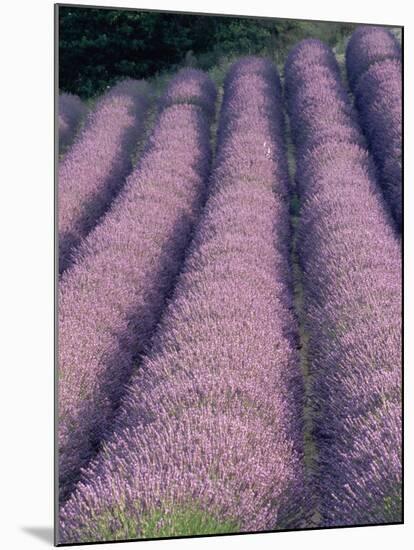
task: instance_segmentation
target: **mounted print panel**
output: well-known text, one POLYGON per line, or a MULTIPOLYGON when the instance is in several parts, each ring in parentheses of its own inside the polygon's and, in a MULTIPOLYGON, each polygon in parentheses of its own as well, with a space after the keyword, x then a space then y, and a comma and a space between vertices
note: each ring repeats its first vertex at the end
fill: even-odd
POLYGON ((403 28, 342 23, 61 5, 56 6, 58 77, 56 89, 56 232, 57 327, 56 392, 56 509, 55 540, 57 545, 402 523, 402 239, 403 227, 402 52, 403 28))

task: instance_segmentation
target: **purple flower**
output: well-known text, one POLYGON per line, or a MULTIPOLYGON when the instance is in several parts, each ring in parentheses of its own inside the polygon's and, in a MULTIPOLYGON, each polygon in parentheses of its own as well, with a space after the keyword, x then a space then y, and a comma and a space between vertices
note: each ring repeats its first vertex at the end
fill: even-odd
POLYGON ((380 184, 400 231, 402 224, 402 81, 401 48, 394 36, 385 29, 373 27, 361 27, 356 30, 352 36, 348 45, 346 58, 347 62, 348 78, 355 94, 356 104, 360 117, 361 124, 378 169, 380 184))
POLYGON ((307 493, 303 462, 302 410, 303 404, 302 378, 295 347, 297 328, 292 312, 291 276, 288 262, 289 248, 288 180, 284 138, 284 113, 277 72, 269 62, 255 58, 245 58, 232 67, 226 80, 220 123, 217 155, 209 186, 210 193, 171 299, 152 340, 151 347, 139 368, 134 372, 113 426, 113 432, 84 473, 76 489, 61 511, 61 542, 95 541, 141 536, 141 524, 146 518, 172 510, 169 521, 174 521, 174 511, 190 508, 233 527, 233 531, 278 529, 301 526, 307 517, 307 493), (112 529, 110 519, 117 511, 121 501, 126 522, 123 529, 112 529))
POLYGON ((61 499, 67 498, 80 473, 99 447, 139 356, 146 348, 181 265, 182 258, 203 201, 210 163, 209 125, 203 110, 193 104, 178 104, 164 109, 159 115, 143 156, 101 222, 85 238, 76 252, 73 265, 63 273, 59 286, 59 481, 61 499))
POLYGON ((59 165, 58 184, 59 273, 63 272, 73 262, 73 251, 96 224, 124 183, 125 178, 132 169, 131 156, 144 129, 145 114, 149 105, 148 96, 148 88, 144 82, 127 80, 118 84, 100 99, 95 107, 87 116, 83 128, 59 165))
POLYGON ((286 87, 293 137, 297 147, 297 182, 301 205, 299 225, 298 251, 302 268, 305 297, 306 328, 309 335, 309 351, 314 434, 318 452, 317 487, 318 508, 324 526, 388 523, 401 521, 401 260, 400 241, 388 219, 388 213, 376 179, 376 172, 356 123, 356 118, 340 82, 333 54, 329 55, 324 44, 306 41, 299 44, 290 54, 285 71, 288 76, 286 87), (319 59, 312 71, 302 71, 310 59, 319 59))
POLYGON ((85 106, 78 96, 67 93, 63 93, 59 95, 58 104, 58 121, 59 143, 59 151, 62 152, 70 145, 75 135, 81 121, 85 115, 87 110, 85 106))
POLYGON ((189 103, 198 105, 204 109, 209 117, 213 116, 215 111, 215 101, 217 92, 214 84, 211 79, 206 79, 203 71, 191 68, 184 68, 179 71, 171 80, 160 104, 161 109, 174 104, 189 103))
POLYGON ((401 46, 391 32, 384 28, 372 26, 360 26, 353 33, 348 43, 346 53, 346 63, 348 76, 351 87, 354 90, 358 83, 359 79, 366 70, 374 63, 387 59, 401 60, 401 46))

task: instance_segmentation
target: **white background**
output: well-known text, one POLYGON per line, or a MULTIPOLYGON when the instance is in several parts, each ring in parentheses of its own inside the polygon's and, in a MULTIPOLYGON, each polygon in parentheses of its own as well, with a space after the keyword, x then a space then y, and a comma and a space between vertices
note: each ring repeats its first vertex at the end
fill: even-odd
MULTIPOLYGON (((1 352, 0 403, 1 408, 0 469, 0 544, 2 548, 23 550, 50 547, 52 543, 53 411, 53 2, 49 0, 10 0, 2 3, 0 14, 0 76, 1 184, 0 191, 0 294, 1 352)), ((409 537, 414 540, 413 373, 413 298, 412 283, 414 279, 413 248, 414 189, 413 168, 413 90, 414 22, 409 10, 410 2, 398 0, 364 2, 360 0, 328 1, 319 0, 275 2, 260 0, 241 0, 99 1, 94 4, 233 14, 259 15, 405 25, 405 97, 406 128, 405 133, 405 244, 405 322, 406 466, 405 501, 406 525, 244 536, 141 543, 154 550, 243 548, 304 548, 311 550, 362 548, 407 548, 409 537)), ((124 550, 140 543, 128 543, 124 550)))

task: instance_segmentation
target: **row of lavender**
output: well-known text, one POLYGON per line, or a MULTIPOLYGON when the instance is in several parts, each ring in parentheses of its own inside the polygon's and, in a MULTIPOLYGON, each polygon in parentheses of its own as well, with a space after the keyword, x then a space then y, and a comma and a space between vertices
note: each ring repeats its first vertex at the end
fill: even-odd
MULTIPOLYGON (((163 535, 163 524, 149 529, 155 517, 170 516, 169 534, 183 534, 170 525, 194 506, 205 516, 207 508, 218 530, 254 530, 304 525, 309 507, 298 486, 304 486, 301 440, 302 385, 295 361, 289 282, 286 160, 284 155, 280 84, 272 66, 264 62, 248 60, 235 65, 228 75, 218 137, 218 159, 211 183, 213 191, 174 297, 143 366, 133 380, 115 424, 115 431, 63 511, 62 534, 67 541, 111 539, 163 535), (170 471, 164 463, 172 452, 177 454, 170 471), (259 458, 241 468, 255 448, 259 458), (281 335, 273 347, 267 343, 272 332, 281 335), (215 461, 220 452, 226 457, 219 467, 215 461), (279 429, 270 439, 268 430, 273 425, 279 429), (155 474, 162 463, 166 477, 155 474), (212 416, 219 411, 219 429, 212 416), (219 432, 211 438, 212 427, 219 432)), ((298 178, 303 185, 302 254, 306 275, 309 323, 315 321, 312 346, 313 366, 319 371, 314 390, 320 419, 316 433, 321 449, 321 508, 324 525, 398 520, 399 464, 399 318, 399 256, 391 255, 389 302, 379 303, 362 293, 376 280, 383 264, 374 264, 374 275, 362 245, 360 256, 354 252, 355 238, 342 241, 336 256, 331 249, 347 227, 360 227, 362 208, 373 208, 374 220, 381 201, 371 184, 374 180, 355 115, 340 84, 338 67, 331 53, 314 41, 293 51, 285 71, 291 119, 299 159, 298 178), (389 341, 378 340, 370 318, 355 362, 349 352, 351 336, 337 314, 361 321, 379 311, 383 325, 391 320, 389 341), (341 360, 352 365, 351 380, 373 378, 377 393, 368 397, 358 385, 362 401, 355 417, 343 418, 349 411, 335 393, 345 387, 345 401, 354 395, 343 372, 326 372, 341 360), (327 285, 343 275, 345 252, 364 267, 335 291, 327 285), (323 187, 337 174, 336 186, 343 184, 353 215, 340 219, 346 207, 323 187), (363 375, 362 365, 368 360, 375 366, 395 361, 395 368, 383 378, 373 368, 363 375), (361 178, 363 193, 351 199, 351 179, 361 178), (390 462, 396 467, 388 477, 377 470, 390 462), (340 414, 330 430, 323 415, 340 414), (357 448, 361 432, 372 452, 357 448), (346 493, 349 508, 332 505, 346 493), (325 251, 316 261, 314 236, 325 251), (391 397, 379 412, 374 407, 391 397), (333 357, 327 342, 337 349, 333 357), (365 501, 355 503, 365 491, 365 501), (352 485, 359 474, 360 486, 352 485)), ((173 81, 161 101, 161 114, 142 160, 107 215, 73 255, 74 265, 62 278, 60 288, 60 478, 62 502, 67 497, 108 431, 138 355, 145 351, 180 266, 189 237, 204 199, 209 154, 207 118, 214 112, 215 87, 197 71, 184 71, 173 81)), ((384 254, 395 249, 387 243, 392 233, 383 225, 386 216, 383 210, 371 228, 371 246, 385 238, 384 254)))
POLYGON ((303 271, 307 331, 310 337, 309 349, 313 383, 314 435, 318 450, 319 511, 324 526, 381 523, 401 520, 401 256, 399 241, 390 224, 382 195, 376 184, 375 173, 358 127, 358 123, 340 79, 338 66, 332 52, 319 41, 309 40, 298 44, 289 55, 285 69, 287 97, 293 136, 297 149, 297 181, 301 202, 298 249, 303 271))
POLYGON ((72 142, 81 123, 87 111, 86 107, 77 95, 67 93, 63 93, 59 96, 58 111, 58 124, 59 146, 59 152, 61 153, 65 151, 72 142))
POLYGON ((121 188, 132 167, 131 157, 138 140, 143 135, 145 115, 149 105, 149 89, 145 83, 131 80, 127 80, 118 84, 100 99, 94 109, 90 111, 81 130, 77 135, 74 142, 59 164, 58 183, 59 205, 58 227, 59 237, 59 273, 63 272, 73 262, 73 251, 95 225, 121 188))
POLYGON ((287 164, 283 140, 283 115, 279 77, 270 62, 248 57, 232 67, 226 79, 218 139, 218 154, 211 180, 211 192, 173 296, 153 340, 150 352, 134 375, 114 425, 114 433, 85 473, 81 482, 61 512, 61 538, 66 542, 120 539, 140 537, 247 531, 302 526, 306 520, 301 417, 303 403, 302 380, 295 348, 296 326, 293 318, 288 259, 289 246, 288 189, 287 164))
POLYGON ((214 85, 205 75, 196 71, 186 71, 170 84, 169 94, 173 91, 183 104, 173 104, 161 111, 143 156, 104 218, 82 242, 75 255, 73 265, 63 273, 59 286, 59 484, 61 500, 66 498, 79 476, 81 467, 86 465, 95 452, 108 427, 125 385, 133 371, 135 358, 144 350, 164 306, 165 300, 181 264, 182 256, 203 200, 210 161, 209 122, 203 109, 192 103, 194 95, 211 112, 215 99, 214 85))
POLYGON ((395 37, 388 31, 382 28, 372 27, 360 27, 353 34, 348 44, 346 55, 348 78, 356 99, 356 105, 359 112, 363 130, 366 136, 379 171, 379 178, 387 201, 400 231, 402 224, 402 81, 401 48, 395 37))

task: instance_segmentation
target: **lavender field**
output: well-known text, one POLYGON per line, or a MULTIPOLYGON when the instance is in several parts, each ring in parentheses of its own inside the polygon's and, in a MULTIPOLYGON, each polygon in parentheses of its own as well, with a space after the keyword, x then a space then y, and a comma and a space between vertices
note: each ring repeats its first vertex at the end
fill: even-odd
POLYGON ((386 28, 361 26, 351 36, 342 57, 317 38, 304 39, 291 48, 282 67, 268 57, 243 56, 225 67, 224 79, 190 66, 176 71, 161 87, 150 81, 128 79, 119 82, 92 104, 66 92, 59 97, 58 236, 58 449, 58 543, 72 543, 393 523, 402 523, 402 130, 402 56, 399 40, 386 28))

